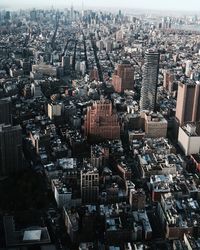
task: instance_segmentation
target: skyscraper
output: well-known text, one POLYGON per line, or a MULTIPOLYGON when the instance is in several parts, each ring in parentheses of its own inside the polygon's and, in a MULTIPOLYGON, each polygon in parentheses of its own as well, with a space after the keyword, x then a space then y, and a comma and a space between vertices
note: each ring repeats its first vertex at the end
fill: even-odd
POLYGON ((90 166, 89 166, 82 170, 81 171, 81 197, 83 202, 86 203, 92 203, 97 201, 99 196, 99 173, 97 169, 90 166))
POLYGON ((112 79, 112 83, 116 92, 122 92, 127 89, 128 90, 133 90, 134 86, 134 69, 130 63, 128 62, 123 62, 123 63, 118 65, 117 69, 113 75, 112 79))
POLYGON ((22 156, 22 138, 21 127, 19 126, 14 126, 1 124, 0 127, 0 176, 5 176, 14 173, 18 171, 23 167, 22 156))
POLYGON ((68 56, 63 56, 62 59, 62 65, 64 72, 64 73, 66 76, 68 72, 69 74, 70 70, 70 57, 68 56))
POLYGON ((185 83, 179 83, 178 92, 177 102, 176 111, 176 117, 180 125, 182 125, 186 122, 195 122, 200 121, 200 83, 196 84, 195 82, 189 82, 185 83))
POLYGON ((151 50, 147 50, 145 53, 144 63, 143 70, 143 78, 141 92, 140 106, 140 110, 150 110, 154 111, 156 107, 157 91, 158 76, 159 66, 159 58, 160 56, 158 52, 151 50))
POLYGON ((8 98, 3 98, 5 99, 0 99, 0 124, 4 124, 3 123, 7 124, 11 124, 12 122, 12 113, 11 100, 8 98))

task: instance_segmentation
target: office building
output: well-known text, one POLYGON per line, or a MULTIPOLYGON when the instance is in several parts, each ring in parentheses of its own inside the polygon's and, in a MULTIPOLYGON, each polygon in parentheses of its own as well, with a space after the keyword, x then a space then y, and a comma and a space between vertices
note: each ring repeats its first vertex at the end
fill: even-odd
POLYGON ((112 103, 108 100, 101 100, 93 103, 93 105, 87 109, 87 113, 85 117, 84 127, 85 135, 86 136, 91 138, 104 139, 116 139, 120 138, 120 127, 117 114, 113 112, 112 107, 112 103))
POLYGON ((123 63, 118 65, 117 68, 117 69, 113 75, 112 79, 112 83, 116 92, 120 93, 124 91, 125 90, 133 90, 134 86, 134 69, 132 65, 128 62, 123 62, 123 63))
POLYGON ((136 211, 144 209, 146 204, 146 196, 144 190, 140 189, 139 190, 131 189, 130 191, 129 198, 129 202, 133 210, 137 210, 136 211))
POLYGON ((106 147, 99 145, 95 145, 91 146, 91 162, 92 166, 96 167, 98 169, 102 168, 108 161, 109 157, 109 149, 106 147))
POLYGON ((200 131, 199 124, 187 123, 186 125, 179 127, 178 142, 179 145, 185 154, 187 156, 188 156, 192 154, 196 154, 200 152, 200 131))
POLYGON ((170 93, 172 93, 172 92, 174 88, 174 77, 175 79, 174 72, 171 70, 165 70, 163 75, 164 75, 163 85, 164 89, 170 93))
POLYGON ((200 120, 200 84, 192 81, 191 82, 181 83, 179 83, 178 92, 177 102, 176 111, 176 117, 180 125, 182 125, 187 122, 196 122, 200 120))
POLYGON ((185 64, 185 74, 187 77, 191 77, 193 62, 191 60, 187 60, 185 64))
POLYGON ((145 53, 144 63, 143 70, 143 78, 141 92, 140 107, 141 111, 144 110, 149 110, 154 111, 156 107, 157 91, 158 76, 159 66, 159 53, 155 51, 151 50, 147 50, 145 53))
POLYGON ((99 173, 97 169, 92 167, 93 166, 88 165, 85 169, 81 170, 81 196, 83 203, 94 203, 98 201, 99 193, 99 173))
POLYGON ((62 65, 64 72, 65 75, 69 73, 70 71, 70 57, 68 56, 63 56, 62 59, 62 65))
POLYGON ((7 175, 14 173, 22 169, 23 165, 22 158, 22 138, 21 127, 19 126, 14 126, 1 124, 0 127, 0 175, 4 176, 7 175))
POLYGON ((11 124, 12 122, 12 104, 10 99, 8 98, 3 98, 5 99, 0 99, 0 124, 4 124, 3 123, 7 124, 11 124))
POLYGON ((51 119, 55 118, 53 117, 57 117, 61 116, 63 104, 61 103, 52 103, 54 102, 48 104, 48 117, 51 119))
POLYGON ((89 73, 89 80, 92 81, 99 81, 99 75, 97 67, 95 67, 91 69, 89 73))
POLYGON ((167 131, 168 123, 167 121, 161 114, 157 113, 149 113, 151 114, 146 113, 145 116, 145 136, 149 138, 155 138, 166 137, 167 135, 167 131))

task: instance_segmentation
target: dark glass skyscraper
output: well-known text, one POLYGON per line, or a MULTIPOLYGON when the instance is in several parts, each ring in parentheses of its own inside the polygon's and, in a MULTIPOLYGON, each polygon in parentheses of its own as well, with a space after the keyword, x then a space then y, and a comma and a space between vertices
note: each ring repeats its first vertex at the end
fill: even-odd
POLYGON ((156 107, 157 89, 158 78, 159 64, 159 58, 160 56, 158 52, 153 50, 147 50, 145 53, 144 63, 143 70, 143 78, 141 92, 140 106, 140 110, 150 110, 154 111, 156 107))
POLYGON ((11 100, 8 98, 3 98, 5 99, 0 99, 0 124, 4 124, 3 123, 7 124, 11 124, 12 122, 12 113, 11 100))

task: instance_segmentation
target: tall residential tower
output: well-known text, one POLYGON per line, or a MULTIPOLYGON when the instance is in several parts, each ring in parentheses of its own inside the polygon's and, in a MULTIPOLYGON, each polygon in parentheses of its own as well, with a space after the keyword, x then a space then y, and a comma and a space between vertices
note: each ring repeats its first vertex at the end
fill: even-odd
POLYGON ((140 106, 140 110, 147 110, 154 111, 156 107, 157 91, 158 76, 159 66, 159 58, 160 56, 158 52, 153 50, 147 50, 145 53, 144 63, 143 70, 143 78, 141 92, 140 106))

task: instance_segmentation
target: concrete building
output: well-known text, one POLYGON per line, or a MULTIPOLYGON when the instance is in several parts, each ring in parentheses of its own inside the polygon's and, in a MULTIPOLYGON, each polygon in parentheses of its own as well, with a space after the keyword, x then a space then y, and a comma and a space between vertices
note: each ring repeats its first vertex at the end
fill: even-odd
POLYGON ((62 59, 62 64, 61 64, 63 68, 64 72, 65 75, 70 72, 70 57, 68 56, 63 56, 62 59))
POLYGON ((0 124, 4 124, 3 123, 7 124, 11 124, 12 122, 12 104, 10 99, 8 98, 3 98, 5 99, 0 99, 0 124))
POLYGON ((57 117, 61 116, 63 104, 61 103, 49 103, 48 106, 48 116, 51 120, 52 119, 55 117, 57 117))
POLYGON ((193 63, 192 60, 187 60, 185 64, 186 64, 185 70, 185 74, 188 78, 189 77, 191 76, 193 63))
POLYGON ((196 83, 192 81, 192 82, 183 83, 179 83, 178 92, 177 102, 176 111, 176 117, 180 125, 182 125, 186 122, 195 122, 200 120, 200 82, 196 83))
POLYGON ((178 142, 179 145, 187 156, 192 154, 196 154, 200 152, 200 137, 199 124, 186 124, 185 126, 179 127, 178 142))
POLYGON ((144 190, 140 189, 138 190, 132 189, 130 190, 129 199, 129 203, 131 206, 133 210, 143 210, 145 208, 146 202, 146 196, 144 190))
POLYGON ((141 92, 140 106, 140 110, 150 110, 154 111, 156 107, 157 95, 158 72, 159 70, 159 53, 152 50, 148 50, 145 52, 145 56, 143 70, 143 78, 141 92))
POLYGON ((63 206, 68 205, 69 205, 72 198, 72 190, 68 189, 63 182, 58 179, 53 179, 52 182, 52 188, 54 195, 58 208, 63 208, 63 206))
POLYGON ((164 174, 162 175, 153 175, 150 177, 151 193, 152 197, 152 201, 156 202, 160 201, 163 194, 167 194, 170 193, 170 184, 173 183, 173 179, 171 174, 164 174))
POLYGON ((154 138, 165 137, 167 136, 167 131, 168 123, 166 119, 160 114, 156 113, 146 113, 145 116, 145 136, 150 138, 154 138))
POLYGON ((5 216, 4 215, 3 221, 5 236, 6 249, 30 249, 28 248, 37 249, 47 249, 52 250, 50 249, 55 249, 53 245, 51 244, 51 240, 47 227, 35 226, 30 227, 28 224, 25 228, 21 228, 19 224, 16 219, 12 216, 7 216, 9 215, 5 216), (46 248, 42 247, 46 246, 46 248))
POLYGON ((34 73, 38 73, 39 74, 48 76, 55 77, 57 76, 57 68, 51 65, 49 65, 41 63, 41 64, 36 65, 32 65, 32 70, 34 73))
POLYGON ((193 154, 191 155, 191 159, 192 159, 195 165, 197 170, 200 171, 200 153, 196 153, 198 154, 193 154))
POLYGON ((112 107, 112 103, 108 100, 102 100, 94 102, 92 106, 87 108, 87 115, 86 113, 84 124, 84 128, 85 136, 96 139, 116 139, 120 138, 120 127, 117 114, 113 112, 112 107))
POLYGON ((164 74, 163 86, 165 90, 169 91, 169 93, 172 93, 174 85, 174 72, 171 70, 166 70, 165 69, 164 74))
POLYGON ((66 225, 68 235, 69 235, 72 242, 77 242, 78 237, 79 221, 79 216, 76 210, 74 209, 68 209, 64 208, 64 215, 65 227, 66 225))
POLYGON ((110 40, 108 40, 105 42, 106 52, 111 52, 113 49, 113 42, 110 40))
POLYGON ((99 191, 99 173, 97 169, 92 167, 93 166, 86 166, 86 168, 82 170, 81 171, 81 195, 83 203, 94 203, 98 201, 99 191))
POLYGON ((128 166, 128 164, 122 161, 118 162, 116 167, 117 171, 121 177, 122 178, 125 180, 131 180, 132 176, 132 172, 130 166, 128 166))
POLYGON ((98 169, 103 167, 107 162, 109 158, 109 149, 106 147, 99 145, 95 145, 91 146, 91 162, 92 166, 93 166, 98 169))
POLYGON ((19 126, 14 126, 1 124, 0 127, 0 175, 8 175, 16 172, 22 169, 23 168, 22 153, 22 136, 21 127, 19 126))
POLYGON ((174 197, 171 193, 167 193, 169 194, 164 194, 161 196, 161 200, 158 204, 158 213, 160 221, 165 232, 165 237, 170 240, 175 239, 183 239, 184 235, 188 233, 192 236, 194 235, 195 228, 199 227, 197 222, 199 217, 199 205, 197 201, 192 198, 188 199, 178 199, 174 197))
POLYGON ((99 75, 97 67, 95 67, 91 69, 89 73, 89 77, 90 81, 95 81, 93 80, 98 81, 99 81, 99 75))
POLYGON ((123 41, 123 32, 124 31, 120 30, 116 32, 116 41, 121 42, 123 41))

